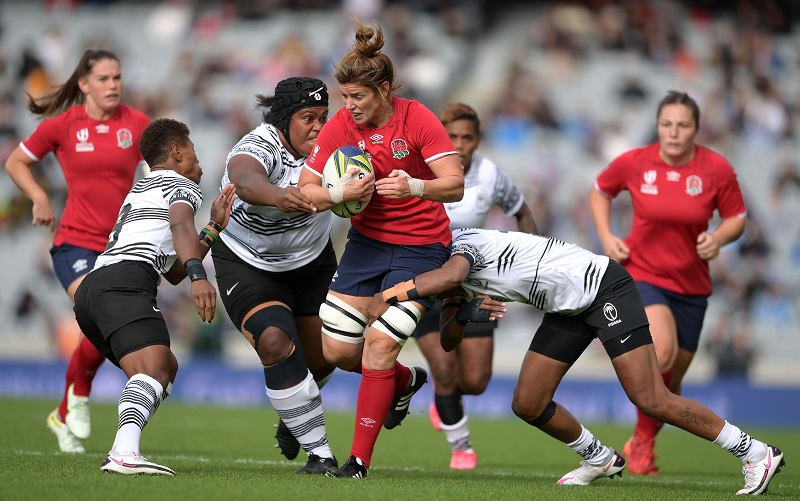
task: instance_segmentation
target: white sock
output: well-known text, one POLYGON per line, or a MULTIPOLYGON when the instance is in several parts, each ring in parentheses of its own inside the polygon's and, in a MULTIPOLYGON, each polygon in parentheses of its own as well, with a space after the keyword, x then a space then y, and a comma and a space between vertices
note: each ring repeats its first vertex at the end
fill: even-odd
POLYGON ((574 442, 566 445, 569 447, 583 458, 589 464, 595 466, 602 466, 609 462, 613 454, 613 450, 603 444, 588 430, 585 427, 581 426, 582 431, 580 437, 574 442))
POLYGON ((332 458, 333 454, 328 443, 320 393, 319 389, 310 372, 308 372, 307 376, 303 382, 291 388, 280 390, 266 389, 267 394, 273 406, 282 420, 298 441, 307 454, 314 454, 323 458, 332 458))
POLYGON ((713 442, 738 457, 743 463, 750 462, 757 462, 766 456, 767 452, 767 446, 762 442, 755 439, 735 426, 725 421, 725 425, 719 435, 713 442))
MULTIPOLYGON (((118 407, 119 422, 118 429, 112 449, 112 453, 119 455, 129 455, 134 452, 139 452, 141 434, 144 428, 156 411, 162 401, 168 394, 157 380, 145 374, 135 374, 127 383, 120 396, 118 407)), ((167 390, 172 390, 169 384, 167 390)))
POLYGON ((474 452, 471 446, 470 433, 467 426, 468 416, 464 415, 462 419, 453 425, 441 424, 442 431, 444 431, 447 440, 453 452, 461 452, 465 451, 474 452))

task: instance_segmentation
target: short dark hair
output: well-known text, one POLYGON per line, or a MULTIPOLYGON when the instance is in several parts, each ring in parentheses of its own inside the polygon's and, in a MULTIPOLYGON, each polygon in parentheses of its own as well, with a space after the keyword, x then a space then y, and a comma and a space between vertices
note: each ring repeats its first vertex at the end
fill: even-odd
POLYGON ((692 98, 685 92, 670 90, 664 98, 663 97, 659 104, 657 110, 656 118, 658 119, 663 108, 668 105, 679 104, 686 106, 691 110, 697 129, 700 125, 700 110, 698 105, 694 99, 692 98))
POLYGON ((466 104, 457 102, 453 102, 445 105, 439 114, 439 118, 443 125, 445 125, 458 120, 466 120, 471 122, 474 124, 476 132, 480 135, 480 121, 477 113, 473 108, 466 104))
POLYGON ((166 163, 173 144, 178 144, 185 146, 189 139, 189 129, 187 125, 177 120, 166 118, 159 118, 150 123, 145 129, 142 134, 139 143, 139 150, 144 159, 151 167, 166 163))

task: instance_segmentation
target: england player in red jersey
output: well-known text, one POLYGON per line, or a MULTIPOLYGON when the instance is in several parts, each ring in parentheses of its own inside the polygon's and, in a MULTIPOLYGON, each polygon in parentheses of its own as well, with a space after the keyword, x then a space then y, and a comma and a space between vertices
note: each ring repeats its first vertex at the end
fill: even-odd
MULTIPOLYGON (((599 239, 605 254, 624 265, 634 279, 645 306, 660 369, 666 385, 673 393, 680 394, 682 380, 697 349, 708 299, 712 291, 708 261, 717 257, 721 247, 738 239, 745 227, 746 206, 733 168, 723 157, 709 149, 695 143, 700 113, 698 105, 687 93, 672 91, 659 103, 657 115, 658 142, 626 153, 614 160, 597 178, 590 195, 590 204, 599 239), (630 191, 633 210, 632 228, 624 240, 613 234, 610 221, 611 200, 624 190, 630 191), (714 230, 709 229, 709 223, 716 210, 722 220, 714 230)), ((653 451, 656 435, 664 423, 639 412, 634 434, 625 447, 631 474, 658 475, 653 451)))
POLYGON ((397 85, 392 61, 382 52, 383 32, 357 23, 354 47, 336 66, 335 74, 345 105, 322 129, 298 185, 318 210, 325 210, 344 200, 370 200, 366 209, 351 219, 352 225, 345 248, 325 302, 319 310, 323 325, 323 352, 329 361, 342 369, 362 374, 357 406, 355 431, 350 457, 342 466, 328 469, 327 476, 365 478, 381 426, 391 429, 398 426, 407 413, 411 397, 426 382, 427 374, 422 368, 406 367, 397 362, 397 356, 419 320, 432 304, 429 298, 413 298, 395 305, 368 327, 367 309, 373 295, 383 289, 407 280, 424 270, 436 269, 446 261, 451 237, 448 218, 442 203, 457 201, 463 196, 464 177, 456 150, 435 114, 416 101, 396 97, 397 85), (321 186, 321 173, 330 154, 343 145, 357 145, 370 155, 375 174, 327 188, 321 186))
MULTIPOLYGON (((93 268, 96 258, 105 248, 122 202, 133 184, 137 166, 145 164, 137 148, 140 135, 150 121, 146 115, 120 103, 123 86, 119 60, 113 53, 105 50, 86 50, 68 81, 40 100, 30 98, 28 107, 33 113, 47 118, 12 152, 6 163, 6 169, 14 182, 33 203, 33 226, 45 226, 55 232, 51 254, 55 272, 71 300, 83 277, 93 268), (66 206, 58 224, 48 194, 34 178, 32 167, 50 152, 54 153, 63 171, 68 191, 66 206)), ((66 387, 60 406, 48 416, 47 426, 57 436, 62 452, 85 452, 80 440, 88 437, 91 430, 88 403, 93 378, 104 359, 92 344, 82 336, 78 347, 71 356, 66 375, 66 387)))

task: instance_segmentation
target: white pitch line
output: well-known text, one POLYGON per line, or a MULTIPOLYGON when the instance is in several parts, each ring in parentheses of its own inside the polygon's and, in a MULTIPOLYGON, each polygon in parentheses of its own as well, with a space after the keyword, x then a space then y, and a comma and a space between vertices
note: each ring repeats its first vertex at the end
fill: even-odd
MULTIPOLYGON (((203 463, 213 463, 250 464, 270 466, 298 466, 301 462, 284 460, 272 460, 248 458, 216 458, 212 459, 200 456, 180 455, 156 455, 159 461, 165 460, 192 461, 203 463)), ((667 484, 677 486, 703 486, 720 487, 729 483, 717 480, 701 481, 687 481, 679 479, 669 479, 662 476, 658 479, 642 477, 637 478, 637 483, 667 484)), ((523 476, 541 479, 555 478, 550 474, 531 472, 524 473, 519 472, 470 470, 469 474, 473 477, 488 477, 501 478, 517 476, 523 476)), ((25 455, 39 456, 48 455, 69 457, 84 456, 95 454, 102 457, 102 453, 90 453, 78 454, 55 452, 30 451, 15 449, 14 453, 25 455)), ((391 471, 430 472, 431 470, 420 467, 397 467, 396 466, 372 466, 369 471, 391 471)), ((800 485, 780 483, 773 480, 770 484, 770 488, 780 488, 780 489, 800 492, 800 485)))

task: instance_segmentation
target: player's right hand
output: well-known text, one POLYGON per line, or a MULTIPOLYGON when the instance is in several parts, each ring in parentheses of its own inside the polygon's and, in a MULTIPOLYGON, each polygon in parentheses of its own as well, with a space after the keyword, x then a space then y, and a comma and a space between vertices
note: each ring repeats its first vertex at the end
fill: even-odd
POLYGON ((48 226, 51 232, 55 232, 56 219, 51 205, 49 199, 45 197, 41 200, 33 200, 32 217, 32 226, 48 226))

